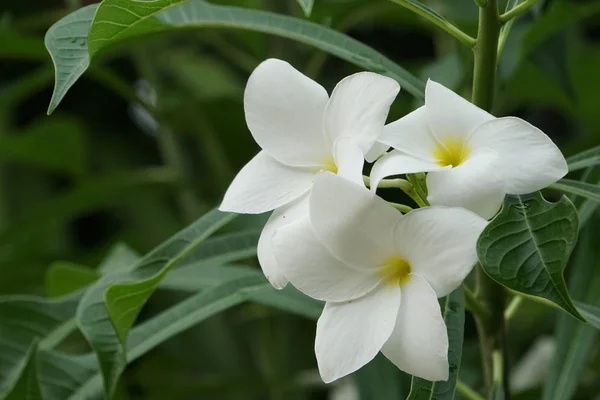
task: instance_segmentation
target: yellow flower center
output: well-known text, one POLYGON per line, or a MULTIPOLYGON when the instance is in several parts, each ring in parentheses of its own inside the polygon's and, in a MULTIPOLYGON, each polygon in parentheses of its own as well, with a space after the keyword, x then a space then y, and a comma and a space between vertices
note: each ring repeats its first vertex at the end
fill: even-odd
POLYGON ((434 156, 437 160, 437 164, 441 166, 449 166, 456 167, 462 164, 470 154, 471 150, 462 139, 458 139, 453 137, 449 137, 443 141, 439 143, 433 152, 434 156))
POLYGON ((337 174, 338 172, 338 168, 333 158, 332 157, 327 159, 323 162, 323 170, 333 172, 331 173, 337 174))
POLYGON ((394 256, 389 258, 382 268, 380 269, 380 273, 388 283, 393 284, 398 284, 402 286, 406 284, 410 279, 410 275, 412 270, 409 262, 405 258, 398 256, 394 256))

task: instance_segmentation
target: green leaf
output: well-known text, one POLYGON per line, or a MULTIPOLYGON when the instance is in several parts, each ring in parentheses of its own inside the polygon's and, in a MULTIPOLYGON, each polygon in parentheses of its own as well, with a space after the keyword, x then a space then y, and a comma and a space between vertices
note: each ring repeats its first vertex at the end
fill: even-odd
POLYGON ((189 27, 236 28, 276 35, 310 45, 337 56, 362 68, 389 76, 397 80, 405 90, 420 99, 424 99, 424 83, 401 67, 375 50, 348 36, 315 23, 264 11, 225 6, 213 5, 201 0, 191 0, 183 3, 179 0, 158 0, 143 2, 128 0, 106 0, 101 3, 93 24, 90 29, 90 21, 96 6, 92 5, 67 16, 52 27, 46 35, 47 48, 56 64, 57 76, 55 91, 49 107, 49 113, 53 111, 69 89, 88 67, 91 58, 98 52, 122 40, 139 35, 176 28, 189 27), (89 37, 89 53, 80 50, 88 47, 85 37, 89 37), (71 37, 76 43, 70 44, 71 37), (68 31, 72 30, 73 34, 69 36, 68 31))
POLYGON ((101 279, 85 293, 77 309, 77 323, 97 356, 103 376, 105 395, 112 399, 117 381, 126 364, 125 351, 126 342, 129 331, 141 309, 152 293, 166 274, 213 233, 233 219, 236 215, 223 213, 215 210, 207 214, 185 229, 169 239, 144 257, 129 271, 107 275, 101 279))
POLYGON ((575 245, 578 233, 578 219, 576 209, 568 198, 564 195, 558 203, 548 203, 539 192, 522 196, 507 196, 500 212, 486 227, 478 240, 477 247, 478 256, 484 270, 492 279, 512 290, 534 296, 542 297, 555 303, 575 317, 585 321, 573 304, 566 287, 563 275, 564 268, 575 245))
MULTIPOLYGON (((9 397, 9 393, 14 393, 13 389, 31 381, 30 376, 34 367, 30 365, 35 356, 35 347, 46 348, 56 343, 64 338, 64 326, 69 323, 74 314, 80 295, 55 300, 51 300, 33 296, 0 296, 0 399, 20 397, 9 397)), ((32 394, 38 390, 34 385, 26 384, 31 387, 32 394)), ((20 388, 18 393, 24 393, 20 388)))
POLYGON ((48 114, 52 113, 64 97, 68 90, 90 66, 90 58, 87 46, 88 32, 98 5, 93 4, 82 8, 64 17, 50 27, 45 36, 45 44, 55 66, 55 86, 48 110, 48 114))
POLYGON ((112 247, 106 257, 98 267, 97 270, 101 275, 106 275, 111 273, 120 272, 131 270, 140 259, 140 255, 124 243, 118 243, 112 247))
POLYGON ((446 323, 449 341, 448 358, 450 374, 447 381, 430 382, 420 378, 413 377, 412 380, 411 390, 407 400, 450 400, 454 399, 455 389, 460 367, 462 352, 464 332, 465 310, 463 288, 459 287, 442 301, 442 315, 446 323))
POLYGON ((391 1, 409 9, 413 9, 413 8, 417 9, 426 14, 433 20, 438 20, 442 24, 448 24, 448 21, 442 16, 434 10, 428 7, 420 1, 416 0, 391 0, 391 1))
POLYGON ((46 291, 48 296, 55 298, 67 295, 77 291, 93 283, 99 278, 99 274, 91 268, 64 261, 61 261, 51 264, 46 274, 46 291))
POLYGON ((245 259, 256 255, 257 246, 260 235, 260 231, 253 229, 249 230, 225 234, 209 238, 205 242, 201 244, 189 255, 181 261, 181 268, 190 264, 213 265, 221 265, 245 259))
POLYGON ((76 176, 82 176, 86 171, 86 156, 83 126, 74 118, 57 117, 47 118, 34 123, 23 130, 0 137, 0 160, 4 161, 22 163, 67 173, 76 176))
POLYGON ((584 182, 567 179, 561 179, 560 181, 553 184, 548 187, 554 189, 564 192, 579 196, 595 201, 600 202, 600 186, 584 182))
POLYGON ((298 3, 302 9, 306 17, 309 17, 312 11, 313 5, 313 0, 297 0, 298 3))
MULTIPOLYGON (((556 349, 549 367, 544 386, 542 400, 568 400, 572 398, 579 383, 595 347, 600 333, 594 327, 579 321, 573 320, 569 315, 562 313, 558 316, 555 333, 556 349)), ((583 230, 575 253, 575 259, 572 265, 569 286, 570 291, 576 300, 575 304, 590 323, 594 323, 594 318, 584 312, 581 306, 582 302, 595 306, 600 305, 600 272, 597 267, 600 260, 600 248, 594 226, 590 224, 587 229, 583 230)))
POLYGON ((2 396, 2 400, 42 400, 41 390, 40 389, 37 378, 37 368, 35 360, 37 352, 37 340, 34 340, 22 361, 15 371, 15 375, 18 377, 14 383, 14 384, 4 396, 2 396))
POLYGON ((594 326, 596 329, 600 329, 600 307, 585 303, 576 301, 575 304, 580 312, 586 319, 589 324, 594 326))
POLYGON ((566 159, 568 166, 569 172, 571 172, 593 166, 600 164, 600 146, 596 146, 575 155, 571 156, 566 159))

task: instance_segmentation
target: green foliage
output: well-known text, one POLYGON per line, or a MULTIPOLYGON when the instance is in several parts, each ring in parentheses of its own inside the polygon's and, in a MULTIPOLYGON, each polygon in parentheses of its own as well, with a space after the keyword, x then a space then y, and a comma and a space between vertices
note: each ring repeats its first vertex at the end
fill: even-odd
POLYGON ((597 202, 600 201, 600 187, 597 185, 584 182, 567 179, 563 179, 551 186, 552 188, 568 193, 586 198, 597 202))
POLYGON ((212 5, 201 0, 182 1, 164 0, 154 0, 143 4, 130 0, 109 0, 102 2, 90 27, 89 23, 94 11, 92 6, 81 9, 55 24, 47 33, 46 38, 47 47, 54 60, 57 72, 55 91, 49 107, 49 113, 53 111, 69 89, 89 66, 91 57, 108 46, 136 36, 164 30, 170 27, 209 27, 246 29, 281 36, 314 46, 362 67, 394 78, 410 93, 419 98, 423 98, 424 84, 404 69, 371 48, 343 34, 314 23, 268 12, 232 7, 212 5), (76 40, 79 47, 74 49, 72 44, 66 45, 61 32, 71 29, 76 30, 72 40, 76 40), (85 39, 89 29, 89 42, 85 39))
MULTIPOLYGON (((569 400, 573 397, 581 376, 590 358, 594 346, 597 342, 599 331, 592 326, 575 320, 567 314, 560 314, 556 324, 556 350, 544 385, 543 400, 569 400)), ((577 248, 573 265, 569 288, 575 299, 575 304, 583 316, 592 324, 594 318, 593 314, 584 312, 587 307, 600 304, 600 274, 597 268, 600 254, 594 227, 590 226, 583 231, 577 248), (579 301, 586 301, 589 305, 584 305, 579 301)))
POLYGON ((298 3, 301 7, 306 17, 309 17, 312 11, 314 1, 312 0, 297 0, 298 3))
POLYGON ((449 341, 448 358, 450 373, 449 379, 446 381, 430 382, 420 378, 413 377, 412 380, 411 390, 406 400, 452 400, 455 396, 455 388, 459 373, 463 346, 465 310, 464 302, 463 289, 459 288, 442 300, 442 314, 446 323, 449 341))
POLYGON ((481 234, 477 244, 478 257, 485 272, 498 283, 518 292, 547 299, 555 303, 575 317, 585 321, 573 304, 563 279, 563 271, 576 242, 578 233, 578 221, 576 209, 568 198, 563 196, 558 203, 548 203, 539 192, 531 195, 521 196, 507 196, 500 212, 488 225, 481 234))
POLYGON ((46 292, 48 296, 56 298, 68 295, 81 289, 96 281, 99 276, 97 272, 92 269, 79 265, 68 262, 54 262, 49 268, 46 277, 46 292))

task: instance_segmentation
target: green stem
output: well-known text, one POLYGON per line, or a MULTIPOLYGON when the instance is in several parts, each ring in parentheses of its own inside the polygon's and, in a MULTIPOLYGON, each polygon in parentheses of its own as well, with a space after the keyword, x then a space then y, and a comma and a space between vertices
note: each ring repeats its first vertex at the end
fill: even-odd
POLYGON ((391 202, 388 201, 388 205, 389 204, 398 210, 403 213, 407 213, 413 210, 414 209, 409 206, 402 204, 391 202))
MULTIPOLYGON (((396 188, 400 189, 406 193, 419 207, 428 207, 427 201, 421 198, 413 186, 410 182, 404 179, 383 179, 378 183, 378 188, 396 188)), ((370 187, 370 178, 366 176, 363 176, 363 180, 366 186, 370 187)))
POLYGON ((511 320, 514 316, 522 303, 523 299, 523 296, 519 295, 515 295, 511 300, 509 304, 506 308, 504 313, 504 317, 507 322, 511 320))
POLYGON ((470 288, 463 284, 463 289, 465 297, 465 306, 476 318, 484 321, 488 321, 491 317, 491 313, 487 306, 480 301, 471 290, 470 288))
MULTIPOLYGON (((493 354, 506 357, 504 350, 506 343, 504 312, 506 294, 504 288, 487 276, 480 266, 476 269, 477 290, 475 295, 490 310, 491 316, 487 320, 480 318, 476 319, 480 342, 485 383, 490 395, 493 387, 494 369, 493 354)), ((474 49, 475 60, 472 102, 484 110, 491 111, 493 104, 497 64, 498 42, 501 25, 498 12, 498 0, 488 0, 487 4, 479 9, 479 21, 477 43, 474 49)), ((502 363, 502 371, 497 373, 501 373, 506 399, 510 400, 508 372, 508 363, 505 358, 502 363)))
POLYGON ((493 375, 493 381, 497 383, 503 383, 504 360, 504 356, 500 350, 496 350, 492 353, 493 375))
POLYGON ((504 24, 516 17, 520 15, 537 3, 540 0, 527 0, 501 15, 499 18, 500 22, 504 24))
POLYGON ((393 2, 401 6, 406 8, 437 26, 453 36, 468 47, 474 47, 476 40, 449 22, 422 6, 416 5, 415 2, 404 0, 390 0, 393 2))
POLYGON ((456 389, 465 399, 470 400, 484 400, 484 397, 482 396, 463 382, 459 380, 458 380, 456 384, 456 389))

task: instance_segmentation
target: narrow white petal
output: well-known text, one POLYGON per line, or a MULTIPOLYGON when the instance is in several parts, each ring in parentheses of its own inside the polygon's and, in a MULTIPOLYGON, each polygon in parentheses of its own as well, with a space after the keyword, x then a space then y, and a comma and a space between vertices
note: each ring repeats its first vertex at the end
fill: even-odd
POLYGON ((402 217, 401 213, 363 186, 349 181, 339 176, 326 172, 322 172, 317 176, 310 198, 310 218, 317 236, 325 246, 339 259, 350 265, 363 268, 375 268, 384 264, 385 260, 393 255, 394 245, 392 234, 396 221, 402 217))
POLYGON ((477 239, 488 222, 474 213, 463 208, 452 208, 433 206, 409 212, 397 225, 394 235, 400 254, 408 260, 413 272, 425 278, 439 297, 445 296, 461 285, 477 261, 476 246, 477 239))
POLYGON ((448 339, 446 327, 435 293, 425 279, 413 273, 408 283, 402 287, 402 300, 393 333, 381 349, 382 353, 400 369, 408 374, 432 381, 447 380, 449 375, 448 352, 448 339))
POLYGON ((257 254, 258 260, 263 272, 274 288, 281 289, 288 283, 288 279, 278 266, 273 249, 272 240, 275 230, 294 222, 308 215, 308 194, 285 206, 275 209, 263 229, 257 245, 257 254))
POLYGON ((334 381, 359 369, 373 359, 390 336, 393 330, 400 305, 400 288, 396 285, 382 284, 368 294, 355 300, 341 303, 326 303, 322 314, 318 321, 316 334, 315 349, 319 370, 325 384, 334 381))
POLYGON ((377 141, 373 145, 369 151, 364 155, 365 160, 370 163, 374 162, 376 160, 387 152, 390 146, 381 142, 377 141))
POLYGON ((525 121, 515 117, 505 117, 486 122, 478 126, 472 134, 469 145, 474 149, 485 148, 494 150, 500 157, 497 173, 504 180, 506 192, 510 194, 525 194, 540 190, 557 181, 567 174, 568 170, 566 160, 558 148, 547 135, 537 128, 525 121))
POLYGON ((364 155, 368 152, 381 134, 391 105, 399 91, 400 87, 396 81, 385 76, 369 72, 360 72, 345 78, 335 87, 325 109, 324 124, 326 133, 332 144, 339 136, 350 136, 355 138, 364 155))
POLYGON ((253 72, 248 81, 244 96, 244 107, 247 124, 256 142, 273 157, 282 163, 292 166, 308 166, 321 165, 327 161, 331 154, 331 146, 328 142, 323 131, 323 116, 328 97, 326 90, 318 84, 298 71, 288 63, 277 59, 268 59, 260 64, 253 72))
POLYGON ((350 137, 338 137, 334 144, 333 155, 338 170, 337 174, 351 181, 360 185, 364 185, 362 172, 364 163, 363 155, 361 150, 354 139, 350 137))
POLYGON ((371 190, 375 191, 378 185, 385 177, 410 173, 438 171, 452 168, 449 166, 443 167, 433 162, 427 161, 412 157, 396 150, 394 150, 377 161, 372 168, 370 178, 371 190))
POLYGON ((473 154, 459 166, 446 171, 430 172, 427 177, 428 200, 431 205, 441 205, 466 208, 478 214, 487 220, 491 218, 499 211, 505 195, 504 182, 497 174, 498 164, 498 156, 492 151, 479 151, 473 154))
POLYGON ((438 143, 429 126, 425 105, 404 116, 404 117, 389 124, 384 127, 383 133, 378 140, 394 148, 414 157, 427 161, 436 162, 437 160, 434 153, 438 143))
POLYGON ((484 122, 494 119, 495 117, 471 103, 449 89, 436 82, 429 80, 426 85, 425 106, 427 113, 427 117, 431 128, 436 138, 443 142, 448 138, 461 139, 467 139, 470 133, 479 125, 484 122))
POLYGON ((304 218, 276 230, 272 240, 272 244, 279 268, 295 287, 309 296, 319 300, 340 302, 355 299, 364 295, 372 290, 383 279, 374 271, 354 269, 336 258, 320 243, 308 218, 304 218))
POLYGON ((318 169, 305 167, 290 167, 280 163, 264 151, 261 151, 241 169, 230 185, 219 208, 222 211, 255 214, 266 212, 282 206, 298 198, 307 192, 311 187, 318 169))

